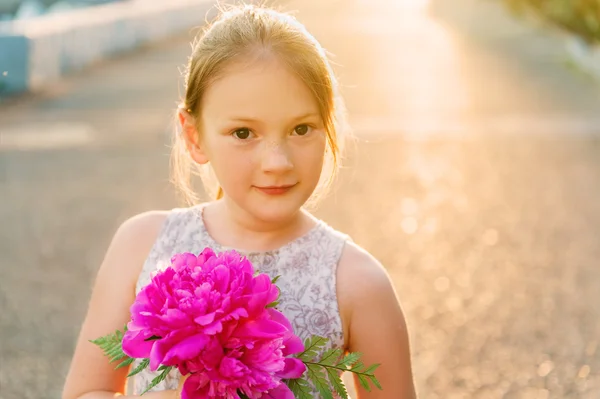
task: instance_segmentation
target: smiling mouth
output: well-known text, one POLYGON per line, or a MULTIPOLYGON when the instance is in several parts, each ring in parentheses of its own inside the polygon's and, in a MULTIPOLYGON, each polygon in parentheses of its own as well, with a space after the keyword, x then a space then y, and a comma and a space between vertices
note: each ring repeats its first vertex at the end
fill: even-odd
POLYGON ((291 190, 292 188, 296 186, 296 184, 291 184, 293 185, 270 186, 255 186, 256 189, 268 195, 279 195, 284 194, 291 190))

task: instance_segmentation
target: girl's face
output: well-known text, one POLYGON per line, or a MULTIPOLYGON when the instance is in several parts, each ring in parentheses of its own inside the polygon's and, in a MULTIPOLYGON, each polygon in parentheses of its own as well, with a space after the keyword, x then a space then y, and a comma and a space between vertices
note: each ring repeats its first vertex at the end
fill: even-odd
POLYGON ((293 216, 308 199, 318 184, 323 166, 326 144, 326 135, 318 106, 309 88, 282 63, 273 57, 252 63, 233 65, 215 82, 205 92, 201 106, 200 137, 200 148, 205 158, 212 166, 226 197, 243 210, 262 220, 275 222, 293 216))

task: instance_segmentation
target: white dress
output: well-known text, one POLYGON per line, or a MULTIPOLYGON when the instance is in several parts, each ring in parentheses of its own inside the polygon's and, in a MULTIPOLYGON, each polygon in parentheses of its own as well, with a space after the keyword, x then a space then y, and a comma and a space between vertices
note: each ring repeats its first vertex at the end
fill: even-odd
MULTIPOLYGON (((278 309, 291 321, 295 334, 303 340, 312 335, 318 335, 328 339, 328 344, 324 350, 334 347, 343 349, 344 339, 336 292, 336 270, 344 245, 350 238, 319 220, 317 225, 304 235, 275 250, 262 252, 253 252, 239 251, 253 263, 255 269, 272 277, 277 275, 281 276, 277 282, 280 292, 278 309)), ((169 214, 146 260, 137 282, 136 294, 150 282, 152 272, 169 267, 171 257, 177 253, 188 252, 197 254, 207 247, 211 247, 216 253, 235 248, 225 247, 216 242, 209 234, 203 222, 202 211, 205 204, 192 207, 172 209, 169 214)), ((147 369, 129 379, 128 385, 130 394, 139 395, 159 373, 147 369)), ((177 388, 181 376, 177 370, 173 369, 166 379, 151 390, 157 391, 177 388)), ((318 391, 314 390, 313 397, 319 397, 318 391)))

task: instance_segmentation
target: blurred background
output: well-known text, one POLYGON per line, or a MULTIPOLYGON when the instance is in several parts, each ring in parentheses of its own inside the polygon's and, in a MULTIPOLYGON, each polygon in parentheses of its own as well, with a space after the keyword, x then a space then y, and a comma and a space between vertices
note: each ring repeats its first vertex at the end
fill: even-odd
POLYGON ((0 20, 20 20, 33 18, 44 15, 68 11, 78 8, 88 7, 101 4, 114 2, 122 0, 0 0, 0 20))
MULTIPOLYGON (((421 398, 600 399, 600 1, 594 0, 291 0, 274 3, 296 15, 332 54, 356 138, 335 189, 314 212, 374 254, 388 268, 404 308, 410 330, 415 381, 421 398)), ((181 206, 168 180, 168 159, 173 114, 182 85, 181 72, 190 51, 189 41, 215 8, 209 0, 142 0, 100 1, 0 0, 0 205, 0 399, 58 399, 97 270, 114 231, 126 218, 143 211, 181 206)))

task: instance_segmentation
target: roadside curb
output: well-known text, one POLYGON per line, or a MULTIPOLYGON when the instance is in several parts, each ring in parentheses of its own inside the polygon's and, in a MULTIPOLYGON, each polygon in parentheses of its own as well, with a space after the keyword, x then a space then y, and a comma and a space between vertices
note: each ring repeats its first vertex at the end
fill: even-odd
POLYGON ((203 25, 208 11, 215 5, 213 0, 171 0, 167 2, 152 2, 140 0, 95 6, 54 15, 48 15, 24 21, 0 23, 0 94, 13 94, 37 90, 53 80, 112 56, 132 50, 146 44, 158 41, 181 33, 191 28, 203 25))

